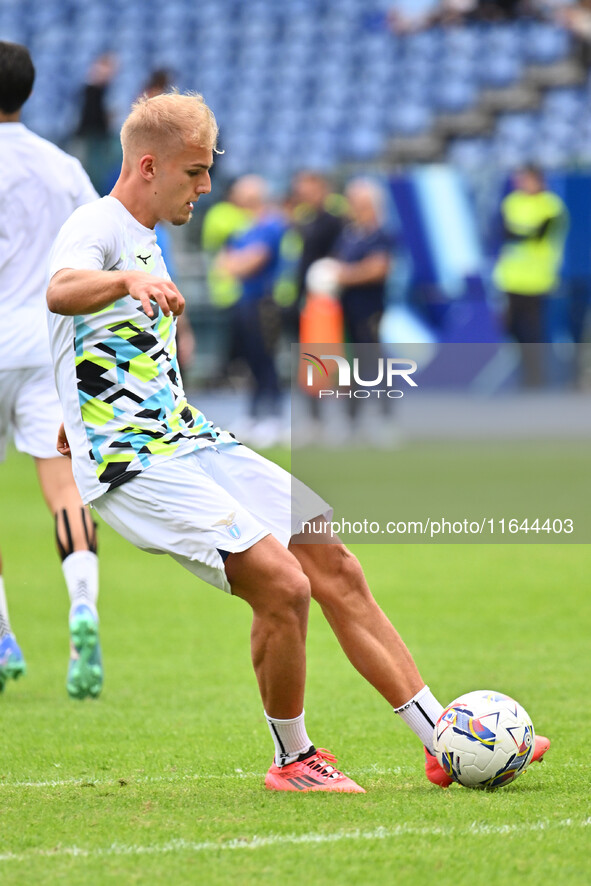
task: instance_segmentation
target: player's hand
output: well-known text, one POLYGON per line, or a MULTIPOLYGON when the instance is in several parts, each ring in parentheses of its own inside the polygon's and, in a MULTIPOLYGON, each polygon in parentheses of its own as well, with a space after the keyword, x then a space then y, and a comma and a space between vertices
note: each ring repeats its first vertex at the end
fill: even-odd
POLYGON ((140 271, 134 271, 129 274, 128 281, 129 295, 140 302, 147 316, 154 317, 154 303, 158 304, 164 314, 178 316, 183 312, 185 305, 184 297, 171 281, 156 277, 146 272, 140 271))
POLYGON ((71 452, 65 430, 63 422, 58 431, 58 435, 57 440, 56 447, 59 453, 71 459, 71 452))

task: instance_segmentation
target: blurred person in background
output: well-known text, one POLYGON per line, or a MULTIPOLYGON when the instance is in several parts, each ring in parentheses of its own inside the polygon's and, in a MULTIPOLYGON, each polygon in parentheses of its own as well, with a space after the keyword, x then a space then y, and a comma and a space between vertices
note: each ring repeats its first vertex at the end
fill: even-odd
POLYGON ((114 136, 106 100, 108 90, 117 72, 118 66, 116 56, 112 53, 104 53, 97 58, 90 67, 83 90, 80 117, 75 136, 80 142, 80 159, 99 195, 106 193, 110 188, 113 171, 118 159, 118 143, 114 136))
MULTIPOLYGON (((387 225, 386 196, 381 186, 374 180, 361 178, 352 181, 345 190, 349 218, 334 247, 333 256, 338 262, 337 277, 344 317, 347 339, 353 344, 379 344, 379 326, 384 310, 388 279, 393 262, 394 238, 387 225)), ((351 419, 356 417, 360 402, 353 396, 349 402, 351 419)), ((371 377, 371 368, 364 370, 363 353, 358 353, 361 377, 371 377)), ((380 398, 385 410, 389 408, 390 401, 380 398)))
MULTIPOLYGON (((291 227, 286 237, 290 234, 298 239, 296 256, 290 281, 293 292, 292 304, 284 313, 284 325, 289 331, 291 341, 298 341, 302 333, 302 325, 305 321, 308 270, 316 262, 332 255, 345 223, 346 200, 331 189, 328 177, 314 170, 303 170, 294 176, 291 187, 291 227)), ((313 396, 308 400, 314 426, 319 420, 320 402, 313 396)), ((310 428, 313 437, 317 436, 316 427, 310 428)), ((332 340, 323 334, 327 341, 332 340)))
POLYGON ((530 16, 538 12, 536 0, 441 0, 436 4, 414 4, 402 4, 402 7, 394 6, 388 11, 388 22, 393 31, 398 34, 411 33, 431 27, 440 25, 454 27, 461 26, 474 21, 499 22, 517 20, 521 15, 530 16))
POLYGON ((241 295, 241 286, 239 280, 233 275, 222 270, 215 261, 216 256, 227 247, 230 239, 247 230, 252 224, 254 219, 246 207, 239 205, 242 190, 232 182, 223 198, 208 209, 204 215, 201 233, 202 246, 211 261, 208 276, 209 297, 213 305, 221 309, 229 308, 238 301, 241 295))
POLYGON ((305 293, 305 279, 310 265, 317 260, 331 255, 344 226, 345 200, 331 190, 328 179, 320 173, 313 171, 302 171, 293 179, 292 190, 294 206, 292 218, 294 225, 301 236, 302 250, 297 270, 297 297, 299 305, 305 293))
POLYGON ((223 198, 207 209, 203 218, 201 233, 201 244, 206 257, 207 267, 207 286, 210 303, 218 310, 221 319, 219 335, 220 341, 217 348, 220 362, 222 378, 226 379, 229 375, 229 369, 240 354, 240 345, 232 308, 242 295, 241 281, 237 277, 221 268, 216 260, 221 251, 227 247, 231 238, 248 229, 253 224, 253 218, 246 208, 238 205, 240 198, 240 189, 237 193, 234 182, 229 185, 223 198))
POLYGON ((478 6, 477 16, 482 20, 489 21, 510 21, 515 20, 525 13, 530 12, 528 0, 483 0, 478 6))
POLYGON ((417 6, 413 3, 396 4, 388 11, 388 22, 391 29, 397 34, 403 34, 417 32, 439 24, 455 26, 464 24, 475 11, 478 5, 478 0, 440 0, 440 3, 421 3, 417 6))
POLYGON ((542 384, 544 378, 542 344, 547 341, 546 318, 546 307, 548 299, 558 286, 565 239, 568 228, 568 214, 562 199, 547 189, 543 174, 536 166, 530 165, 515 172, 513 189, 503 200, 501 206, 504 240, 493 274, 495 285, 505 296, 507 301, 505 321, 507 333, 522 346, 523 380, 526 387, 536 387, 542 384), (541 347, 530 347, 537 344, 541 347))
POLYGON ((348 206, 349 219, 334 246, 333 257, 339 262, 338 279, 349 341, 361 343, 378 343, 379 324, 383 313, 386 293, 386 286, 393 259, 394 237, 387 225, 386 210, 386 197, 382 188, 377 182, 369 179, 356 179, 346 187, 345 196, 348 206))
POLYGON ((274 296, 282 311, 282 329, 289 342, 297 342, 299 337, 300 315, 305 303, 307 273, 312 263, 331 255, 344 224, 345 204, 344 198, 331 190, 328 179, 322 173, 307 170, 297 173, 293 178, 290 190, 283 207, 290 222, 281 242, 279 275, 274 288, 274 296))
POLYGON ((556 21, 565 27, 578 37, 587 42, 591 42, 591 0, 579 0, 579 2, 566 5, 558 6, 555 10, 554 14, 556 21))
POLYGON ((148 79, 144 87, 140 92, 148 98, 170 91, 173 87, 174 78, 172 72, 164 68, 159 68, 154 70, 148 79))
POLYGON ((281 439, 283 432, 281 417, 281 392, 275 361, 275 349, 279 334, 279 311, 272 295, 279 267, 281 241, 287 227, 286 219, 271 203, 267 182, 259 176, 247 175, 237 180, 232 189, 233 201, 252 219, 249 226, 234 233, 215 260, 215 267, 218 273, 232 277, 239 286, 239 297, 231 308, 235 340, 239 346, 239 355, 251 372, 252 384, 247 420, 239 435, 262 447, 274 445, 281 439))
MULTIPOLYGON (((31 94, 36 72, 26 46, 0 41, 0 160, 3 172, 0 181, 0 302, 4 319, 0 332, 0 462, 4 457, 8 435, 13 435, 18 450, 33 456, 42 493, 55 520, 56 540, 71 603, 69 621, 71 648, 66 691, 77 699, 100 694, 103 676, 98 635, 98 571, 96 527, 76 488, 70 461, 57 453, 55 440, 63 416, 53 378, 45 308, 46 268, 51 245, 63 223, 77 207, 95 200, 98 196, 79 162, 28 130, 20 121, 21 108, 31 94)), ((25 672, 25 662, 11 627, 2 577, 2 566, 0 558, 0 692, 9 678, 15 678, 25 672)), ((35 559, 35 539, 28 539, 30 553, 35 559)))
POLYGON ((580 0, 580 2, 558 7, 554 12, 554 17, 557 23, 572 33, 578 44, 578 51, 582 62, 588 67, 591 63, 591 0, 580 0))

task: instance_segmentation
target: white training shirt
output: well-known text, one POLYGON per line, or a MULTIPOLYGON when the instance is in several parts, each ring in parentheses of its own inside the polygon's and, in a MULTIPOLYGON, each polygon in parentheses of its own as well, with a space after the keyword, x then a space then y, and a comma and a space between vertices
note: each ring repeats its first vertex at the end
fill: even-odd
MULTIPOLYGON (((214 427, 201 412, 187 403, 176 357, 176 319, 165 316, 154 302, 154 317, 147 316, 140 302, 127 294, 96 313, 68 316, 48 313, 49 334, 57 387, 60 397, 76 483, 85 504, 128 481, 151 466, 209 445, 236 444, 233 436, 214 427)), ((168 280, 169 276, 153 229, 144 227, 116 198, 109 196, 77 209, 61 229, 52 248, 49 263, 50 278, 61 269, 112 271, 140 270, 168 280)))
POLYGON ((79 161, 65 153, 56 146, 31 132, 21 123, 0 123, 0 309, 2 320, 0 327, 0 370, 38 367, 51 364, 47 335, 46 310, 47 264, 50 248, 60 227, 77 207, 99 197, 79 161))

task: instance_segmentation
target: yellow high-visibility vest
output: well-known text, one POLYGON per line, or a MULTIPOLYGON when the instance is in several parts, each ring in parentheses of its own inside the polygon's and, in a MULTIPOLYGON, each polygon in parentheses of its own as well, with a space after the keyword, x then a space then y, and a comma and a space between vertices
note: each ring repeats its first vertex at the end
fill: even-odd
MULTIPOLYGON (((252 222, 251 215, 244 210, 227 201, 223 201, 216 204, 208 210, 203 220, 202 235, 202 244, 204 248, 210 255, 216 253, 224 247, 231 236, 249 227, 252 222)), ((234 304, 240 299, 242 290, 240 281, 233 276, 217 268, 214 261, 210 259, 209 268, 207 274, 209 295, 211 303, 219 308, 228 308, 234 304)))
POLYGON ((567 228, 567 212, 563 202, 557 195, 547 191, 531 194, 517 190, 509 194, 501 203, 501 211, 507 232, 516 238, 504 244, 494 270, 493 278, 496 286, 502 291, 526 295, 546 294, 555 289, 559 281, 558 276, 562 260, 565 236, 567 228), (539 230, 546 222, 548 227, 540 237, 539 230))

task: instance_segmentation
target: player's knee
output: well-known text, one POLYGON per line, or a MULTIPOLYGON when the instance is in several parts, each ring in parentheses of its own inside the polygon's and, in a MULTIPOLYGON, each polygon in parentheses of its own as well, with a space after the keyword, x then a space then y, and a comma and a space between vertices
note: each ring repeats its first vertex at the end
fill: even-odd
POLYGON ((258 573, 250 574, 247 585, 241 582, 239 577, 235 576, 230 580, 232 593, 248 602, 258 616, 280 622, 293 619, 301 621, 307 618, 311 594, 310 581, 301 569, 290 564, 278 564, 270 571, 266 569, 258 573))
POLYGON ((299 617, 307 613, 309 607, 311 595, 310 582, 303 572, 294 569, 286 572, 286 574, 280 577, 278 587, 275 596, 276 604, 280 611, 289 613, 299 617))
POLYGON ((294 621, 303 623, 307 621, 311 592, 309 580, 300 570, 289 569, 277 574, 274 580, 269 586, 259 608, 259 613, 278 622, 294 621))

